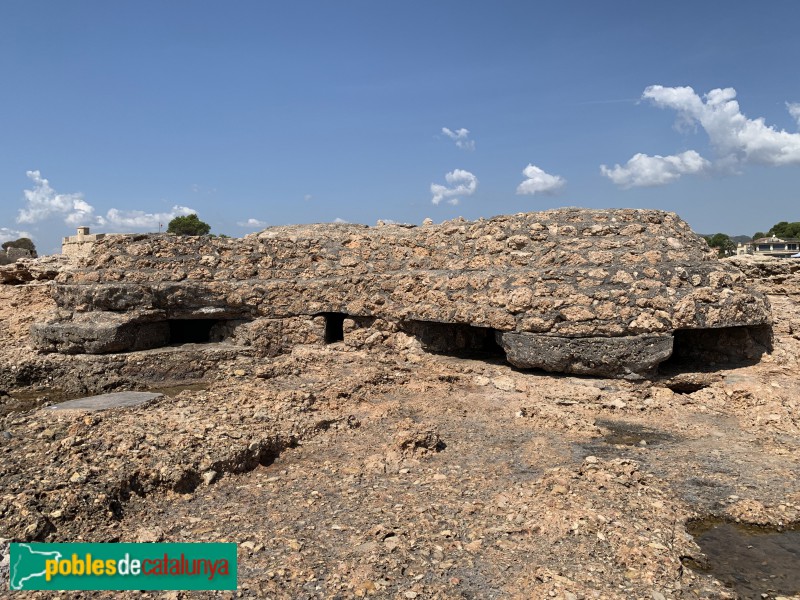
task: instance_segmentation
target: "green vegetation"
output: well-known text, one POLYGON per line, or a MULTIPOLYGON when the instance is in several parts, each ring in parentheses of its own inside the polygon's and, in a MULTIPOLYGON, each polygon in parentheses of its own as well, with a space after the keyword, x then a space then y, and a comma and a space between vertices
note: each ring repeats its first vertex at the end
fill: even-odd
POLYGON ((720 257, 729 256, 735 254, 736 250, 736 244, 727 234, 717 233, 710 236, 703 236, 706 240, 710 248, 717 248, 719 258, 720 257))
POLYGON ((168 223, 167 233, 182 235, 196 236, 209 234, 210 230, 210 225, 200 220, 196 214, 192 214, 185 216, 177 216, 168 223))
POLYGON ((14 241, 7 241, 2 244, 2 249, 7 250, 10 248, 18 248, 28 250, 31 254, 32 257, 37 257, 37 252, 34 244, 31 239, 26 237, 22 237, 14 241))
POLYGON ((767 233, 768 236, 774 236, 780 238, 796 238, 800 237, 800 222, 791 222, 781 221, 773 226, 767 233))
POLYGON ((758 231, 754 233, 752 239, 756 239, 775 236, 782 239, 791 238, 800 238, 800 222, 792 222, 782 221, 777 223, 766 232, 758 231))

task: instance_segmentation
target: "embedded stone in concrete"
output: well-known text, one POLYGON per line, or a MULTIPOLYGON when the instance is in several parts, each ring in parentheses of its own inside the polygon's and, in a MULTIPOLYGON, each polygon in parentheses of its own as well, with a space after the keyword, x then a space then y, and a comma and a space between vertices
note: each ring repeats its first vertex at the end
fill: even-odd
POLYGON ((651 374, 659 364, 669 358, 673 349, 673 337, 669 335, 644 335, 602 338, 571 338, 523 333, 504 332, 497 335, 500 344, 506 352, 507 359, 512 365, 522 368, 539 368, 549 371, 583 374, 594 374, 631 379, 639 379, 651 374))
POLYGON ((87 411, 94 411, 111 409, 116 408, 129 408, 141 405, 149 401, 163 397, 162 393, 140 392, 125 391, 105 394, 77 399, 61 403, 48 407, 47 410, 60 411, 70 410, 87 411))

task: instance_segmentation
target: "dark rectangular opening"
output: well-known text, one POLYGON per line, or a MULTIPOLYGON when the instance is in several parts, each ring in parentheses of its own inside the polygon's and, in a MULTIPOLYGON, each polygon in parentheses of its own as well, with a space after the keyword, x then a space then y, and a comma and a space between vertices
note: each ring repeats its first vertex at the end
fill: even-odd
POLYGON ((763 354, 771 352, 773 347, 772 330, 770 325, 758 325, 717 328, 676 330, 673 334, 673 352, 670 358, 659 365, 659 371, 663 373, 674 371, 699 371, 719 366, 741 366, 758 363, 763 354))
POLYGON ((221 321, 215 319, 168 319, 169 331, 169 344, 198 343, 210 343, 212 328, 221 321))
POLYGON ((490 359, 505 359, 506 355, 504 350, 496 338, 497 331, 491 328, 472 326, 464 324, 454 324, 424 321, 404 321, 401 325, 402 330, 418 339, 426 351, 467 358, 490 359))
POLYGON ((325 319, 325 343, 329 344, 344 340, 343 322, 347 315, 343 313, 324 313, 322 315, 325 319))

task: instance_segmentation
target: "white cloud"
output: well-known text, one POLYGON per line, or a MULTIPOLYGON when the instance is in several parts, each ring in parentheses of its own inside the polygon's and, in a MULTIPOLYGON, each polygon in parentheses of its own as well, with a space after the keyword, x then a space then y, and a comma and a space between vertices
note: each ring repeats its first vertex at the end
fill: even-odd
POLYGON ((191 191, 197 194, 212 195, 218 191, 214 188, 205 187, 199 184, 194 183, 190 187, 191 191))
POLYGON ((48 180, 42 177, 39 170, 25 172, 27 177, 33 181, 33 189, 24 191, 26 207, 19 210, 17 218, 17 223, 34 223, 42 221, 52 216, 63 216, 67 224, 75 224, 83 219, 91 219, 94 210, 92 206, 83 200, 83 195, 79 193, 65 194, 58 194, 50 186, 48 180))
MULTIPOLYGON (((791 133, 765 125, 764 118, 750 119, 741 113, 734 88, 713 89, 701 98, 691 87, 666 87, 655 85, 645 89, 642 97, 653 102, 657 106, 678 111, 679 118, 687 122, 699 124, 707 133, 715 152, 723 163, 751 163, 775 166, 800 164, 800 133, 791 133)), ((789 111, 796 119, 800 112, 795 105, 789 105, 789 111)))
POLYGON ((343 219, 337 217, 337 218, 334 219, 333 223, 343 224, 347 224, 350 222, 343 219))
MULTIPOLYGON (((642 99, 651 101, 656 107, 677 110, 677 127, 685 133, 697 129, 698 124, 707 134, 715 155, 714 167, 728 169, 750 164, 773 166, 800 165, 800 133, 793 133, 767 126, 763 118, 749 119, 741 112, 735 88, 716 88, 701 97, 690 87, 668 87, 653 85, 643 90, 642 99)), ((681 154, 662 157, 637 154, 624 166, 616 165, 613 170, 601 165, 601 172, 615 183, 625 188, 646 185, 661 185, 671 182, 685 174, 694 174, 709 170, 713 164, 692 149, 681 154)), ((800 127, 800 103, 786 103, 787 109, 800 127)))
POLYGON ((15 230, 4 227, 0 227, 0 243, 3 243, 7 241, 14 241, 20 238, 26 237, 27 238, 31 238, 31 234, 25 231, 19 230, 15 230))
POLYGON ((517 188, 516 193, 533 195, 538 193, 545 194, 552 194, 564 187, 566 180, 559 176, 549 174, 535 165, 529 164, 522 172, 526 179, 517 188))
POLYGON ((624 189, 635 187, 664 185, 673 181, 686 174, 696 174, 706 170, 711 163, 692 149, 677 155, 663 156, 651 156, 641 153, 635 155, 623 166, 618 164, 611 168, 601 165, 601 172, 616 184, 624 189))
POLYGON ((65 223, 72 226, 87 225, 95 225, 119 232, 142 230, 157 230, 160 225, 166 226, 175 216, 184 216, 198 212, 190 207, 174 205, 170 211, 159 213, 149 213, 138 210, 121 210, 114 208, 108 210, 105 216, 95 214, 95 207, 88 203, 81 193, 59 194, 50 186, 49 181, 41 176, 40 171, 27 171, 27 175, 34 183, 33 189, 24 191, 26 207, 18 211, 17 223, 36 223, 55 216, 63 218, 65 223))
POLYGON ((74 200, 73 211, 65 217, 65 222, 70 225, 77 226, 92 222, 93 220, 94 207, 92 206, 82 199, 74 200))
POLYGON ((267 226, 267 222, 263 221, 254 218, 250 218, 246 221, 237 222, 238 226, 246 228, 263 228, 267 226))
POLYGON ((98 225, 112 229, 116 232, 121 232, 144 229, 155 230, 161 226, 165 228, 171 220, 178 216, 185 216, 198 213, 193 208, 175 205, 169 212, 159 213, 147 213, 143 211, 135 210, 126 211, 112 208, 106 213, 105 217, 97 217, 95 221, 98 225))
POLYGON ((800 127, 800 103, 788 103, 787 101, 786 105, 789 112, 792 117, 798 122, 798 126, 800 127))
POLYGON ((304 195, 304 199, 305 201, 309 201, 314 197, 310 194, 306 194, 304 195))
POLYGON ((475 141, 469 139, 469 130, 465 128, 461 128, 453 131, 446 127, 442 127, 442 132, 448 137, 453 140, 458 148, 465 150, 475 150, 475 141))
POLYGON ((430 186, 430 190, 433 195, 432 199, 432 203, 438 205, 444 198, 449 198, 448 203, 455 205, 459 202, 458 196, 468 196, 474 193, 478 184, 478 180, 476 176, 467 170, 456 169, 444 175, 446 182, 450 186, 433 183, 430 186))

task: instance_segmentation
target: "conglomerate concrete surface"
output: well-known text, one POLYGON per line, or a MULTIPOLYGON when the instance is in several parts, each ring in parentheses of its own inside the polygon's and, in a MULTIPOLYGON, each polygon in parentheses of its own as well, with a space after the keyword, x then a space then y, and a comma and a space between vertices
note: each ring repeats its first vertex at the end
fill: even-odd
POLYGON ((561 373, 635 379, 648 378, 661 363, 688 347, 757 357, 766 343, 771 311, 762 294, 746 285, 742 271, 717 259, 704 240, 675 214, 657 210, 565 208, 467 221, 461 218, 424 226, 329 224, 276 227, 238 239, 148 234, 106 236, 72 268, 57 274, 53 289, 58 309, 34 324, 30 335, 39 351, 69 354, 101 354, 152 349, 194 339, 186 321, 205 322, 211 338, 246 346, 263 355, 273 355, 332 336, 333 319, 346 317, 352 327, 385 340, 398 331, 418 337, 427 348, 452 349, 499 345, 512 365, 561 373), (703 332, 728 330, 728 344, 703 332))
MULTIPOLYGON (((0 286, 0 407, 0 538, 16 541, 105 541, 236 542, 239 546, 239 589, 235 592, 19 592, 19 598, 259 598, 533 598, 586 599, 737 598, 735 591, 702 570, 706 558, 686 528, 693 520, 715 518, 788 528, 800 520, 800 383, 800 285, 797 271, 782 272, 754 267, 744 273, 769 299, 773 315, 773 351, 756 361, 738 365, 674 364, 651 380, 633 381, 561 375, 515 369, 497 357, 459 357, 426 353, 415 338, 397 332, 363 343, 302 344, 270 359, 209 344, 95 357, 37 354, 30 345, 28 327, 54 308, 46 282, 0 286), (157 390, 180 379, 180 372, 157 370, 169 360, 185 365, 188 389, 173 387, 165 396, 138 407, 90 413, 47 411, 43 407, 60 399, 124 389, 157 390), (158 374, 149 385, 143 369, 158 374)), ((765 598, 793 596, 767 589, 765 598)))

